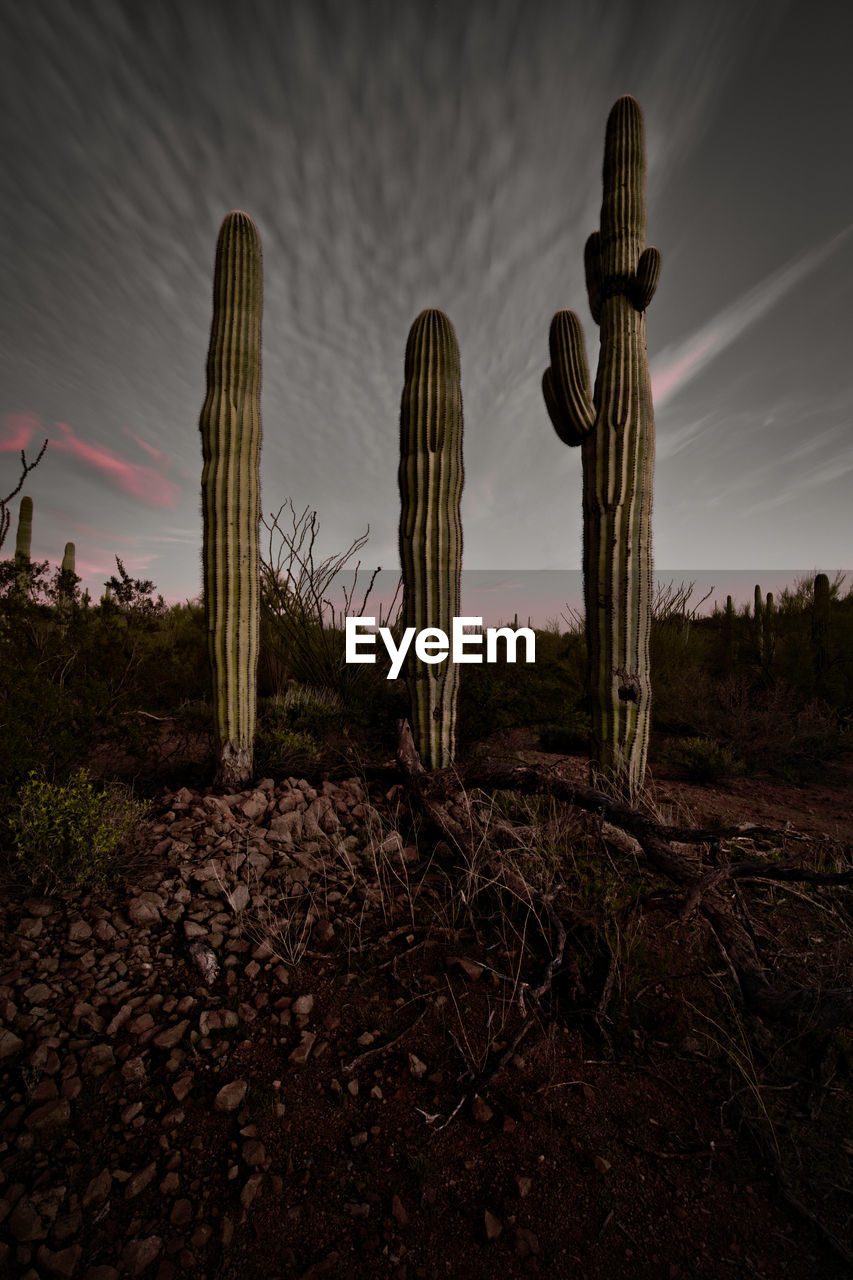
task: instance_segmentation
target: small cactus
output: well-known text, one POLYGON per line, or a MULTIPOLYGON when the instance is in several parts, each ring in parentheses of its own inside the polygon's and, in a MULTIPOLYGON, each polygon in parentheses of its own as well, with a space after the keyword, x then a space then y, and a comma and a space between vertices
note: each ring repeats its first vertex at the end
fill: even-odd
POLYGON ((216 759, 216 784, 241 788, 251 780, 256 719, 260 576, 259 529, 260 507, 259 461, 261 440, 260 412, 262 269, 260 238, 250 216, 234 210, 223 220, 216 251, 212 326, 207 363, 207 392, 200 420, 203 450, 202 495, 203 525, 203 590, 212 684, 216 759))
POLYGON ((830 603, 831 594, 829 580, 827 574, 821 573, 814 578, 811 629, 813 665, 816 692, 823 697, 826 693, 826 680, 829 667, 830 603))
POLYGON ((552 320, 549 340, 551 363, 543 378, 543 393, 549 415, 560 440, 583 451, 584 587, 592 732, 593 776, 600 773, 630 797, 643 784, 649 739, 651 696, 649 645, 652 617, 652 566, 651 521, 655 428, 645 336, 645 310, 654 294, 660 270, 660 251, 645 245, 645 152, 642 115, 636 100, 625 95, 611 109, 606 131, 600 228, 587 239, 584 256, 587 291, 593 319, 600 327, 600 352, 595 387, 592 391, 580 322, 573 311, 559 311, 552 320))
POLYGON ((732 596, 728 594, 723 622, 723 666, 726 673, 731 673, 734 665, 735 655, 735 613, 732 596))
POLYGON ((762 647, 762 663, 769 673, 774 663, 776 648, 776 629, 777 617, 773 593, 767 592, 762 623, 761 643, 762 647))
POLYGON ((19 595, 23 597, 28 595, 29 591, 31 566, 31 548, 33 513, 33 499, 28 496, 22 496, 20 504, 16 538, 15 561, 17 567, 16 588, 19 595))
POLYGON ((78 580, 75 569, 75 546, 74 542, 67 542, 65 546, 58 583, 58 603, 60 610, 66 614, 74 598, 75 588, 78 580))
MULTIPOLYGON (((401 499, 399 542, 404 591, 403 625, 420 631, 432 627, 451 635, 453 617, 460 613, 462 538, 460 503, 464 476, 462 450, 463 425, 459 349, 452 323, 440 309, 423 310, 411 327, 405 353, 405 381, 401 404, 399 484, 401 499)), ((458 671, 449 657, 439 664, 422 664, 410 648, 405 673, 410 700, 413 739, 426 769, 448 766, 454 760, 458 671)))

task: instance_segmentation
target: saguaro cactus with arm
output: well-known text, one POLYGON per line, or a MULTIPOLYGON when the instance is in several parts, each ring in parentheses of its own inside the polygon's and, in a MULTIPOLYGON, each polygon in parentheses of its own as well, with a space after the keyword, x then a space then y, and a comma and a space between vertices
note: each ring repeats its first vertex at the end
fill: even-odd
POLYGON ((261 422, 260 415, 262 268, 260 238, 250 216, 234 210, 223 219, 216 250, 212 328, 207 363, 207 392, 200 420, 203 449, 202 495, 203 519, 203 587, 209 658, 211 669, 218 784, 241 787, 251 780, 256 717, 260 574, 259 543, 261 422))
POLYGON ((557 434, 565 443, 582 449, 584 534, 583 564, 592 734, 593 774, 607 779, 630 797, 643 782, 647 757, 651 700, 649 645, 652 615, 651 511, 655 444, 654 418, 645 336, 645 311, 655 292, 661 261, 659 250, 645 246, 645 153, 642 114, 635 99, 620 97, 610 112, 606 131, 600 230, 589 236, 584 254, 587 290, 593 319, 600 327, 600 347, 595 389, 592 393, 580 322, 575 312, 561 311, 554 316, 550 331, 550 365, 543 377, 544 399, 557 434))
MULTIPOLYGON (((463 427, 459 348, 452 324, 442 311, 433 308, 422 312, 411 326, 405 354, 405 383, 401 402, 399 483, 401 499, 399 542, 404 591, 403 624, 419 632, 431 626, 451 635, 453 617, 460 613, 462 538, 460 507, 463 480, 462 435, 463 427)), ((454 758, 458 670, 449 657, 440 663, 423 664, 410 648, 405 671, 411 707, 413 737, 425 768, 432 769, 449 765, 454 758)))

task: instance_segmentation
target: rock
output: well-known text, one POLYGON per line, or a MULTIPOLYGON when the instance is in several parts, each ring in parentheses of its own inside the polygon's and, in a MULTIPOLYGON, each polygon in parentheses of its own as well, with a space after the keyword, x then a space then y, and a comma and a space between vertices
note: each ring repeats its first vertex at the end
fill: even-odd
POLYGON ((83 1060, 81 1068, 84 1075, 97 1078, 104 1075, 115 1067, 115 1055, 110 1044, 103 1042, 92 1046, 83 1060))
POLYGON ((499 1219, 492 1213, 488 1210, 484 1210, 484 1221, 486 1236, 489 1241, 496 1239, 500 1236, 503 1230, 503 1226, 499 1219))
POLYGON ((170 1049, 179 1044, 185 1033, 189 1025, 189 1020, 185 1020, 180 1021, 172 1026, 159 1033, 153 1040, 154 1045, 163 1049, 170 1049))
POLYGON ((133 925, 144 926, 159 923, 162 919, 161 910, 165 905, 164 901, 158 894, 151 892, 144 892, 132 899, 128 907, 128 918, 133 925))
POLYGON ((303 1030, 301 1042, 289 1055, 289 1060, 293 1066, 301 1067, 305 1065, 310 1054, 316 1038, 316 1033, 303 1030))
POLYGON ((475 1095, 472 1101, 472 1117, 479 1123, 488 1123, 493 1117, 493 1111, 483 1099, 479 1095, 475 1095))
POLYGON ((240 1193, 240 1203, 245 1210, 250 1206, 256 1197, 261 1186, 263 1175, 262 1173, 256 1173, 249 1178, 240 1193))
POLYGON ((156 1174, 156 1162, 153 1161, 146 1166, 131 1177, 128 1181, 125 1188, 125 1199, 129 1200, 134 1198, 144 1190, 154 1178, 156 1174))
POLYGON ((515 1243, 515 1251, 517 1255, 523 1258, 538 1254, 539 1252, 539 1243, 538 1238, 531 1230, 521 1227, 516 1228, 515 1243))
POLYGON ((409 1052, 408 1059, 409 1072, 415 1079, 421 1079, 426 1073, 428 1069, 426 1064, 418 1058, 415 1054, 409 1052))
POLYGON ((82 1207, 86 1209, 99 1206, 108 1198, 112 1185, 112 1174, 105 1168, 90 1181, 82 1197, 82 1207))
POLYGON ((20 1051, 24 1043, 20 1038, 7 1028, 0 1028, 0 1061, 9 1057, 20 1051))
POLYGON ((36 1240, 45 1238, 47 1230, 38 1211, 28 1198, 21 1198, 9 1218, 9 1229, 14 1239, 21 1243, 26 1243, 36 1240))
POLYGON ((409 1225, 409 1216, 404 1207, 398 1195, 396 1194, 392 1197, 391 1208, 391 1212, 393 1217, 402 1228, 409 1225))
POLYGON ((221 1112, 231 1112, 237 1110, 244 1100, 248 1087, 248 1081, 239 1078, 223 1086, 217 1094, 214 1100, 214 1110, 221 1112))
POLYGON ((83 1252, 81 1245, 75 1244, 57 1252, 53 1252, 43 1246, 38 1250, 37 1260, 52 1276, 56 1276, 63 1280, 70 1280, 74 1274, 83 1252))
POLYGON ((219 962, 215 954, 210 947, 197 941, 189 947, 189 954, 199 969, 208 987, 214 984, 219 972, 219 962))
POLYGON ((69 1122, 71 1113, 69 1102, 64 1098, 50 1101, 35 1109, 27 1118, 25 1122, 28 1129, 35 1132, 43 1132, 64 1126, 69 1122))
POLYGON ((144 1238, 134 1238, 129 1241, 122 1252, 122 1261, 130 1277, 139 1277, 159 1256, 163 1247, 163 1239, 155 1234, 144 1238))
POLYGON ((244 911, 249 902, 250 898, 250 894, 248 886, 241 881, 235 887, 228 895, 228 901, 233 910, 238 913, 244 911))

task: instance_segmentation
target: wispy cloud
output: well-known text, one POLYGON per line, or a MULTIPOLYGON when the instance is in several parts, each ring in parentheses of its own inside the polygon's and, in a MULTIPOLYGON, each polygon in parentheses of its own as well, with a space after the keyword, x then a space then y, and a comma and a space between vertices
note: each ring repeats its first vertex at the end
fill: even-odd
POLYGON ((133 431, 126 427, 123 432, 130 438, 144 451, 151 455, 160 465, 164 470, 170 466, 170 460, 165 453, 143 440, 133 431))
MULTIPOLYGON (((55 426, 61 434, 50 439, 50 448, 73 455, 96 470, 118 489, 153 507, 174 507, 181 493, 178 486, 151 467, 130 462, 104 446, 93 444, 79 437, 68 423, 56 422, 55 426)), ((26 448, 33 436, 42 430, 38 416, 31 412, 4 415, 0 452, 17 451, 26 448)), ((169 464, 165 455, 138 440, 136 440, 162 463, 169 464)))
POLYGON ((21 449, 26 449, 31 439, 40 428, 40 422, 35 414, 29 412, 5 414, 3 420, 3 431, 0 437, 0 453, 9 452, 20 453, 21 449))
POLYGON ((684 386, 694 378, 747 328, 754 324, 799 283, 816 270, 834 253, 853 231, 853 223, 823 243, 794 257, 715 316, 712 320, 681 343, 668 347, 652 362, 651 371, 653 397, 656 409, 660 409, 684 386))

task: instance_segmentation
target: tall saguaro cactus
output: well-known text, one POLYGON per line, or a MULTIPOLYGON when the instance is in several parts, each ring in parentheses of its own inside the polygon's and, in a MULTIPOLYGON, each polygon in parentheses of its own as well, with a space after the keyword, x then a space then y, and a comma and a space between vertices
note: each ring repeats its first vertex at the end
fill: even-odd
POLYGON ((31 547, 33 512, 33 499, 28 496, 23 496, 20 503, 16 537, 15 562, 17 567, 16 588, 19 595, 26 596, 29 590, 29 579, 31 563, 31 547))
MULTIPOLYGON (((404 591, 403 624, 419 632, 430 627, 452 634, 452 618, 460 613, 462 534, 460 506, 464 475, 462 451, 463 424, 459 348, 452 324, 442 311, 428 308, 417 317, 410 330, 405 353, 405 381, 401 404, 399 482, 401 501, 399 540, 404 591)), ((447 766, 454 758, 458 671, 449 658, 434 664, 423 664, 410 648, 405 671, 411 706, 413 737, 425 768, 432 769, 447 766)))
POLYGON ((591 388, 580 320, 572 311, 560 311, 553 317, 549 339, 551 364, 542 378, 545 403, 557 434, 568 446, 581 446, 583 470, 584 578, 593 771, 631 796, 643 782, 647 757, 651 701, 649 646, 652 615, 652 565, 651 520, 655 439, 654 418, 645 336, 645 311, 655 292, 662 260, 658 249, 645 246, 645 152, 642 114, 635 99, 624 95, 611 109, 606 130, 600 229, 588 237, 584 256, 587 291, 593 319, 600 327, 600 350, 594 393, 591 388))
POLYGON ((209 658, 211 669, 218 784, 242 787, 251 780, 256 716, 260 577, 259 541, 261 420, 260 415, 262 274, 261 244, 253 220, 243 212, 231 211, 223 221, 216 248, 212 328, 207 363, 207 392, 200 420, 203 449, 202 496, 203 520, 203 587, 209 658))

